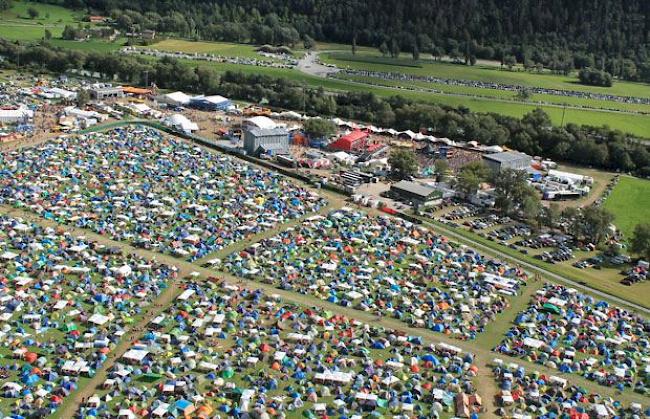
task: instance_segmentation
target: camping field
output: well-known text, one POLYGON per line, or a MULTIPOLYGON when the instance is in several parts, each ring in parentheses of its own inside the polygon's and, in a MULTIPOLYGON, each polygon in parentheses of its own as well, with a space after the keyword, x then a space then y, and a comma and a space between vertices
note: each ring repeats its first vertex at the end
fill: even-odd
POLYGON ((631 237, 636 225, 643 222, 648 222, 650 211, 650 181, 626 176, 620 178, 621 179, 605 202, 605 208, 612 212, 615 217, 615 224, 624 233, 627 238, 631 237))

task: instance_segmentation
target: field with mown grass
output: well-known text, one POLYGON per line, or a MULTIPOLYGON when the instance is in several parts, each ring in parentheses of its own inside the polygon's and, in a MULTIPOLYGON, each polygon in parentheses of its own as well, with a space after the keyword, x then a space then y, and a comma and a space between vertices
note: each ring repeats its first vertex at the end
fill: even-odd
POLYGON ((349 53, 332 52, 320 54, 321 60, 326 63, 331 63, 343 68, 384 72, 394 72, 424 76, 432 76, 450 79, 474 80, 484 82, 537 87, 552 89, 568 90, 625 96, 633 96, 650 98, 650 84, 616 81, 612 87, 598 87, 579 84, 575 75, 566 76, 522 71, 512 71, 489 65, 481 65, 469 66, 429 60, 421 60, 417 62, 407 58, 385 58, 380 56, 378 52, 359 52, 354 56, 349 53))
POLYGON ((604 207, 615 215, 615 225, 624 233, 626 238, 631 238, 636 225, 642 223, 650 223, 650 180, 635 178, 627 176, 622 176, 610 195, 605 202, 604 207))

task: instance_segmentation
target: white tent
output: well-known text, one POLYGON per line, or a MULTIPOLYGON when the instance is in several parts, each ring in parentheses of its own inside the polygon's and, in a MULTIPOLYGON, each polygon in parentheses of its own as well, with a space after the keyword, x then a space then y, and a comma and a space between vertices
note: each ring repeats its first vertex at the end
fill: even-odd
POLYGON ((191 97, 183 92, 178 91, 176 92, 170 93, 163 95, 158 98, 158 101, 169 105, 178 106, 186 105, 190 103, 191 97))
POLYGON ((174 114, 166 119, 164 122, 166 125, 187 133, 190 133, 194 131, 198 131, 199 129, 198 125, 187 118, 183 115, 179 114, 174 114))

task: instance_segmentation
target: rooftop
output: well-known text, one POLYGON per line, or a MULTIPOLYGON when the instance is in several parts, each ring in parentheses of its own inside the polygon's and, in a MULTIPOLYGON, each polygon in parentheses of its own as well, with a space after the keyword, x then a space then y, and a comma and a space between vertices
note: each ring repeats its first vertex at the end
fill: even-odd
POLYGON ((251 134, 257 137, 268 136, 287 135, 288 137, 288 131, 284 128, 275 128, 267 129, 257 128, 253 128, 248 130, 251 134))
POLYGON ((526 159, 530 160, 533 158, 524 153, 516 152, 512 151, 503 152, 490 154, 485 154, 483 157, 486 159, 502 163, 521 160, 522 159, 526 159))
POLYGON ((437 190, 435 189, 424 185, 420 183, 408 181, 401 181, 391 186, 391 189, 397 189, 401 190, 424 197, 428 197, 437 190))

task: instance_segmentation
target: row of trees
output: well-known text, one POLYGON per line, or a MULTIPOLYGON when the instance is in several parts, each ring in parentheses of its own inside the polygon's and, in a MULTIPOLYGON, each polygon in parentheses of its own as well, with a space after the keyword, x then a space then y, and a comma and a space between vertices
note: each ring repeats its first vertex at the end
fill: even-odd
POLYGON ((332 94, 321 87, 313 88, 305 86, 296 81, 262 75, 228 71, 222 75, 207 67, 192 66, 171 58, 152 60, 144 57, 66 50, 53 47, 45 42, 40 45, 31 46, 0 40, 0 54, 6 58, 5 65, 18 63, 59 73, 72 69, 83 69, 100 73, 104 78, 111 79, 115 77, 124 82, 142 85, 147 80, 163 88, 205 93, 217 93, 237 99, 266 103, 274 107, 298 110, 312 115, 333 116, 362 121, 400 130, 425 128, 434 135, 461 140, 476 140, 488 145, 505 145, 532 155, 540 155, 557 160, 612 170, 631 171, 650 176, 650 152, 647 146, 623 133, 604 127, 599 128, 569 124, 564 127, 553 126, 547 114, 538 108, 520 119, 496 114, 474 113, 463 107, 457 108, 415 102, 400 96, 381 98, 371 93, 353 92, 332 94))
POLYGON ((420 54, 447 55, 470 64, 479 59, 496 59, 507 65, 518 62, 529 68, 545 67, 564 74, 574 68, 592 67, 607 71, 615 76, 633 80, 650 80, 650 42, 647 36, 650 6, 645 0, 561 0, 550 2, 510 0, 460 0, 452 2, 440 0, 377 0, 370 2, 363 0, 264 0, 210 0, 198 2, 187 0, 168 1, 164 0, 43 0, 72 7, 85 7, 90 12, 110 14, 123 30, 152 29, 181 36, 202 39, 278 44, 291 44, 302 38, 374 46, 391 55, 404 51, 418 58, 420 54))

